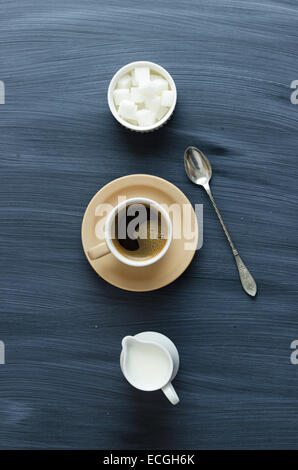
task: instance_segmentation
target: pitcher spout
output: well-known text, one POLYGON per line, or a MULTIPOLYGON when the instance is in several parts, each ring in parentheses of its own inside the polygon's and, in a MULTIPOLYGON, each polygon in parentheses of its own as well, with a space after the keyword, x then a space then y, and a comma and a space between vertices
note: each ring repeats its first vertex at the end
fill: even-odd
POLYGON ((130 344, 137 343, 138 343, 138 339, 137 341, 133 336, 127 336, 122 339, 122 347, 124 352, 125 352, 127 348, 128 348, 130 344))
POLYGON ((133 336, 127 336, 123 338, 122 342, 122 346, 124 362, 125 362, 129 352, 133 345, 139 344, 142 341, 140 341, 133 336))

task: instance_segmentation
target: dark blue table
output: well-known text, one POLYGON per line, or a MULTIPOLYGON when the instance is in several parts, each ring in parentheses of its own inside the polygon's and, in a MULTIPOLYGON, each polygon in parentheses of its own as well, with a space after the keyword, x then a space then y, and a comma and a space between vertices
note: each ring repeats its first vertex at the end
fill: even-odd
POLYGON ((298 448, 297 431, 298 407, 298 367, 290 364, 290 342, 298 338, 297 237, 297 187, 298 107, 290 103, 290 83, 298 77, 297 59, 298 15, 296 0, 233 1, 205 0, 143 2, 112 0, 48 0, 0 1, 0 78, 6 85, 6 104, 0 106, 1 223, 0 238, 1 262, 0 339, 6 343, 6 364, 0 366, 0 448, 190 449, 298 448), (137 172, 162 176, 178 186, 195 203, 204 203, 204 245, 187 271, 174 284, 153 293, 132 293, 118 290, 99 279, 89 266, 81 250, 80 229, 84 209, 97 189, 116 177, 137 172), (121 128, 111 116, 106 103, 107 84, 116 70, 130 61, 148 59, 167 67, 178 87, 178 106, 174 117, 166 127, 154 134, 136 135, 121 128), (175 408, 159 393, 136 392, 123 378, 119 366, 120 343, 123 336, 153 329, 169 335, 180 349, 181 367, 175 383, 182 402, 175 408), (211 188, 241 255, 258 282, 259 294, 254 301, 242 291, 230 249, 206 195, 187 180, 183 166, 183 151, 187 145, 196 145, 209 156, 215 173, 211 188))

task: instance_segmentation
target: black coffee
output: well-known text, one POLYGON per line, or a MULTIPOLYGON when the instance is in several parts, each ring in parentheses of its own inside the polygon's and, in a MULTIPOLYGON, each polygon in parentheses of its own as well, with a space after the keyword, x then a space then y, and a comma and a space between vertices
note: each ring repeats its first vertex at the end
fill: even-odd
POLYGON ((144 260, 156 256, 164 247, 166 243, 166 225, 161 213, 157 211, 154 207, 143 204, 137 204, 135 203, 128 206, 118 214, 116 215, 114 228, 115 234, 113 242, 118 251, 123 255, 134 260, 144 260))

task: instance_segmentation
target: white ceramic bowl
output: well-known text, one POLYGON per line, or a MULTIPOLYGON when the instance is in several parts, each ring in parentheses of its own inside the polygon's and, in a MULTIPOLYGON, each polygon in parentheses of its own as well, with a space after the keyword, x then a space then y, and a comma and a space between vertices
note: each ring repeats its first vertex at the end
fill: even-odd
POLYGON ((173 113, 176 105, 177 97, 177 92, 175 83, 172 77, 164 68, 159 65, 152 62, 146 61, 138 61, 127 64, 116 72, 111 81, 109 85, 107 97, 110 110, 113 115, 118 122, 125 127, 131 130, 139 132, 149 132, 157 129, 163 126, 169 119, 173 113), (120 77, 127 73, 131 72, 134 68, 139 66, 140 67, 149 67, 168 81, 171 90, 174 91, 174 99, 172 104, 167 114, 159 121, 149 126, 140 126, 134 125, 121 118, 118 113, 116 109, 113 97, 113 92, 120 77))

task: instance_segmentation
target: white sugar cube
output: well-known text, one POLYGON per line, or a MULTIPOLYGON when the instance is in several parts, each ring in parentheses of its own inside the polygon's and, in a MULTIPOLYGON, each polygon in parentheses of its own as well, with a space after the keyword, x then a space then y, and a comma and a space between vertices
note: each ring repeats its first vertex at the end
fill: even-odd
POLYGON ((162 79, 158 79, 158 80, 151 81, 140 86, 140 89, 142 93, 143 93, 145 97, 153 97, 157 95, 161 95, 163 91, 168 90, 168 83, 166 80, 162 79))
POLYGON ((145 98, 143 93, 142 93, 141 89, 136 87, 132 87, 131 90, 131 99, 136 103, 143 103, 145 98))
POLYGON ((140 85, 140 91, 146 99, 147 98, 152 98, 157 95, 156 91, 155 82, 149 82, 145 84, 144 83, 141 87, 140 85))
POLYGON ((131 80, 132 86, 135 86, 136 88, 137 84, 135 76, 135 69, 133 69, 131 73, 131 80))
POLYGON ((118 112, 119 112, 119 115, 125 119, 132 120, 136 120, 136 116, 137 106, 136 104, 129 100, 125 100, 121 101, 118 112))
POLYGON ((139 86, 144 84, 150 81, 150 71, 149 67, 138 67, 134 69, 135 80, 137 84, 139 86))
POLYGON ((168 107, 161 106, 158 111, 156 115, 156 119, 159 121, 160 120, 165 116, 169 109, 168 107))
POLYGON ((126 121, 136 126, 138 126, 138 122, 135 120, 130 119, 126 119, 126 121))
POLYGON ((113 94, 114 100, 116 105, 120 105, 123 100, 130 100, 130 93, 129 89, 125 89, 118 89, 114 90, 113 94))
POLYGON ((155 114, 151 111, 147 109, 143 109, 136 112, 136 115, 138 123, 141 126, 149 126, 155 123, 155 114))
POLYGON ((167 80, 166 80, 162 78, 159 78, 153 81, 155 88, 157 94, 161 95, 164 90, 168 90, 168 84, 167 80))
POLYGON ((157 80, 161 78, 161 75, 157 74, 153 72, 150 72, 150 80, 153 81, 157 80))
POLYGON ((165 90, 162 92, 161 101, 161 105, 164 106, 169 107, 172 105, 174 98, 174 92, 169 90, 165 90))
POLYGON ((120 89, 125 89, 130 87, 131 85, 131 76, 130 74, 126 74, 120 78, 117 83, 117 87, 120 89))
POLYGON ((156 115, 158 112, 161 105, 161 100, 160 96, 153 96, 155 97, 145 99, 145 104, 146 108, 153 112, 156 115))

